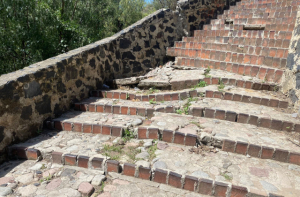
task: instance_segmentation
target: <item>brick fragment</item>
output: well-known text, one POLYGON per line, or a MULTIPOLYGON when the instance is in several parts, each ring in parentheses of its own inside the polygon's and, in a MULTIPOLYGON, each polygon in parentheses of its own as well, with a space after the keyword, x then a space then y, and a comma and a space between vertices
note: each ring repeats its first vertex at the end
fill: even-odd
POLYGON ((77 163, 78 167, 88 168, 89 157, 85 156, 78 156, 78 162, 77 163))
POLYGON ((76 166, 76 160, 77 156, 72 154, 65 154, 64 157, 64 163, 65 165, 76 166))
POLYGON ((107 160, 107 172, 114 172, 119 173, 120 170, 119 161, 113 160, 107 160))
POLYGON ((95 157, 91 160, 92 166, 94 169, 102 169, 103 167, 103 163, 104 159, 102 158, 95 157))
POLYGON ((192 176, 186 175, 185 178, 185 182, 183 188, 183 189, 191 191, 195 191, 197 187, 198 183, 198 178, 192 176))
POLYGON ((135 176, 136 166, 135 164, 125 163, 124 164, 123 174, 127 176, 131 176, 133 177, 135 176))
POLYGON ((159 169, 155 169, 154 174, 154 176, 153 181, 159 183, 167 184, 167 180, 168 172, 164 170, 159 169))
POLYGON ((182 188, 181 179, 182 177, 183 176, 174 172, 170 172, 169 175, 169 177, 168 184, 177 188, 182 188))
POLYGON ((31 148, 28 148, 26 152, 27 152, 27 159, 30 160, 36 160, 41 156, 41 152, 39 150, 31 148))

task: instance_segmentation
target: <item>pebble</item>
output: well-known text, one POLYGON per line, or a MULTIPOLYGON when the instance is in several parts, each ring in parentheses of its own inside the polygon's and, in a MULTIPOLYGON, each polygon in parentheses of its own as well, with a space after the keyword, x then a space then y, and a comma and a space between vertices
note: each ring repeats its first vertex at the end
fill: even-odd
POLYGON ((156 168, 163 169, 167 169, 167 164, 165 162, 161 161, 158 161, 154 163, 153 167, 156 168))
POLYGON ((158 142, 157 147, 158 149, 163 150, 167 148, 168 147, 170 146, 166 143, 164 142, 158 142))
POLYGON ((20 176, 16 178, 16 180, 23 184, 27 184, 33 181, 33 174, 31 173, 27 174, 25 174, 20 176))
POLYGON ((145 151, 146 152, 142 152, 136 155, 136 158, 141 159, 145 159, 149 157, 149 153, 145 151))
POLYGON ((9 183, 12 179, 13 181, 13 177, 3 177, 1 178, 0 179, 0 185, 9 183))
POLYGON ((33 185, 29 185, 25 187, 22 187, 18 188, 18 193, 19 193, 23 196, 30 196, 37 191, 37 187, 33 185))
POLYGON ((42 163, 38 163, 36 164, 30 168, 28 169, 32 170, 36 170, 34 171, 39 170, 43 167, 43 164, 42 163))
POLYGON ((47 191, 48 190, 56 190, 57 186, 58 188, 62 182, 60 178, 58 178, 53 180, 46 186, 47 191))
POLYGON ((144 122, 140 119, 136 119, 131 123, 133 126, 137 126, 142 124, 144 122))
POLYGON ((93 185, 100 186, 101 184, 106 178, 104 175, 96 175, 92 180, 91 184, 93 185))
POLYGON ((79 185, 78 190, 83 196, 89 196, 94 192, 94 188, 90 183, 86 182, 83 182, 79 185))
POLYGON ((0 187, 0 196, 6 196, 12 193, 12 188, 6 187, 0 187))
POLYGON ((143 146, 146 148, 150 147, 151 145, 152 147, 153 141, 154 140, 146 140, 148 141, 144 140, 144 142, 143 146))

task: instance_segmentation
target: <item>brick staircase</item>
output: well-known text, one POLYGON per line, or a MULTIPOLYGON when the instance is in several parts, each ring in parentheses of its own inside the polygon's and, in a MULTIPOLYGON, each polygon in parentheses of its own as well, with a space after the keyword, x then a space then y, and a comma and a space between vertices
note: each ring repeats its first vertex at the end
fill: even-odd
POLYGON ((221 151, 203 159, 204 163, 195 163, 192 158, 184 158, 191 164, 197 165, 200 171, 211 166, 218 166, 218 159, 226 156, 231 163, 236 163, 237 158, 244 161, 235 167, 242 169, 251 169, 234 174, 232 180, 221 181, 216 177, 199 178, 190 173, 188 163, 184 174, 172 169, 156 169, 153 165, 146 167, 122 161, 117 161, 98 157, 95 153, 83 152, 75 152, 62 148, 57 148, 51 153, 42 147, 31 143, 15 145, 10 150, 13 157, 26 159, 50 158, 55 163, 103 170, 107 173, 116 172, 125 175, 148 180, 207 195, 224 197, 229 196, 299 196, 300 166, 300 118, 294 113, 288 98, 278 91, 286 65, 289 45, 300 1, 290 0, 251 0, 239 2, 210 23, 204 26, 203 30, 196 30, 193 37, 184 37, 181 41, 175 42, 174 47, 167 49, 167 55, 175 58, 175 62, 153 70, 144 76, 125 79, 113 80, 118 89, 92 91, 90 98, 75 104, 74 110, 64 114, 59 118, 47 122, 46 127, 60 131, 77 132, 89 135, 107 135, 121 138, 126 130, 135 131, 137 140, 152 139, 182 146, 186 154, 190 154, 186 147, 215 147, 221 151), (138 119, 143 120, 138 124, 132 123, 138 119), (288 181, 288 185, 277 179, 288 181))

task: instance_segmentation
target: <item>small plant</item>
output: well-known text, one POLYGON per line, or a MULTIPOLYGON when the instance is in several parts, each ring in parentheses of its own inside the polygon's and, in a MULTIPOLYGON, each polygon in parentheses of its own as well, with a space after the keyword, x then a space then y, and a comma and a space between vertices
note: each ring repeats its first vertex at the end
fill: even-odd
POLYGON ((209 74, 211 70, 209 66, 208 66, 207 70, 206 68, 204 74, 206 78, 210 78, 211 76, 209 74))
POLYGON ((157 144, 156 142, 153 146, 149 147, 147 151, 149 155, 149 161, 152 161, 156 156, 155 152, 157 149, 157 144))
POLYGON ((150 100, 149 103, 152 104, 156 104, 156 101, 154 101, 154 98, 150 100))
POLYGON ((98 192, 101 193, 104 191, 105 183, 106 182, 102 182, 100 188, 98 192))
POLYGON ((200 97, 204 97, 204 93, 202 92, 199 93, 200 97))
POLYGON ((120 101, 118 100, 114 100, 113 103, 114 106, 116 104, 120 101))
POLYGON ((136 155, 140 153, 141 153, 141 149, 137 149, 134 147, 129 147, 129 150, 126 154, 129 158, 131 161, 131 162, 135 162, 139 160, 140 159, 136 158, 136 155))
POLYGON ((202 128, 199 123, 192 121, 190 123, 195 125, 199 128, 201 129, 202 128))
POLYGON ((220 78, 219 80, 219 84, 218 89, 219 91, 223 91, 223 90, 225 86, 222 80, 220 78))
POLYGON ((193 90, 195 90, 197 88, 202 87, 206 87, 207 85, 208 84, 204 81, 200 81, 197 85, 194 86, 193 90))
POLYGON ((160 91, 158 90, 154 87, 150 88, 149 87, 148 94, 152 94, 160 91))
POLYGON ((38 133, 36 134, 40 134, 44 131, 40 130, 35 131, 38 133))
POLYGON ((232 176, 231 178, 228 174, 225 173, 220 174, 228 181, 232 180, 232 176))
POLYGON ((130 98, 128 93, 126 93, 126 100, 128 100, 130 98))
POLYGON ((177 110, 176 111, 177 114, 182 114, 184 112, 180 109, 179 109, 177 110))
POLYGON ((134 136, 133 132, 129 131, 131 130, 126 129, 122 138, 126 144, 127 141, 129 141, 134 138, 136 137, 134 136))

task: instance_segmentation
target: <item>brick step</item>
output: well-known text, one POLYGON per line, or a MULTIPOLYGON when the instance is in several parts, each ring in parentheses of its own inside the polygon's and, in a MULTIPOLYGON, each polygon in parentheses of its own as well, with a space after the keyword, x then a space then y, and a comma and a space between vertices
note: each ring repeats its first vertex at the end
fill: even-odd
MULTIPOLYGON (((283 39, 255 38, 234 37, 230 37, 210 36, 201 36, 197 37, 184 37, 182 42, 187 42, 200 43, 209 43, 224 44, 239 45, 254 46, 259 47, 280 48, 287 49, 289 46, 290 40, 288 39, 283 39)), ((175 42, 175 47, 177 43, 180 43, 180 40, 179 42, 175 42)))
MULTIPOLYGON (((212 98, 218 98, 226 100, 231 100, 241 102, 251 103, 273 107, 288 108, 288 101, 285 97, 278 92, 270 92, 266 91, 266 93, 259 91, 253 90, 251 91, 244 87, 244 84, 242 88, 233 86, 227 81, 226 85, 230 86, 230 90, 218 90, 218 86, 214 85, 192 89, 188 89, 180 91, 176 91, 172 92, 168 91, 161 92, 154 94, 147 94, 146 90, 144 95, 139 92, 132 90, 128 91, 116 90, 104 90, 92 91, 91 94, 93 97, 104 98, 116 99, 127 100, 152 101, 156 102, 169 101, 183 100, 187 97, 199 97, 197 96, 212 98)), ((89 107, 81 105, 90 105, 83 102, 74 105, 76 109, 85 111, 89 107)), ((217 82, 217 79, 212 81, 217 82)), ((92 111, 96 111, 95 109, 92 111)))
MULTIPOLYGON (((218 19, 220 20, 231 19, 237 19, 254 18, 265 18, 263 19, 272 18, 277 18, 275 17, 282 18, 291 17, 295 17, 297 13, 297 11, 293 11, 289 12, 285 11, 280 12, 276 11, 268 12, 262 11, 259 11, 255 12, 243 12, 236 14, 238 13, 228 14, 218 15, 218 19)), ((234 25, 234 20, 233 23, 234 25)))
MULTIPOLYGON (((203 30, 243 30, 244 28, 244 24, 207 24, 203 26, 203 30)), ((277 25, 275 24, 271 24, 261 25, 264 27, 264 31, 278 31, 282 30, 290 32, 292 32, 294 28, 294 23, 290 24, 281 24, 277 25), (284 28, 285 27, 287 28, 284 28)))
MULTIPOLYGON (((225 93, 224 98, 227 100, 221 100, 217 98, 208 98, 202 99, 195 97, 192 100, 189 110, 185 112, 194 116, 219 119, 224 120, 254 125, 259 127, 270 128, 277 130, 300 132, 300 128, 299 119, 292 117, 292 114, 285 113, 276 108, 271 107, 280 104, 275 100, 265 99, 252 97, 251 102, 235 102, 242 99, 238 94, 225 93), (260 103, 260 106, 252 103, 260 103)), ((130 115, 136 115, 144 117, 152 118, 156 112, 172 113, 176 113, 180 110, 184 111, 185 104, 191 100, 187 98, 187 94, 181 98, 187 100, 181 101, 166 101, 162 103, 158 103, 152 104, 147 102, 123 100, 116 101, 111 99, 99 99, 91 98, 83 102, 76 104, 75 110, 89 111, 89 121, 95 120, 100 121, 100 119, 96 114, 104 116, 111 113, 115 115, 123 114, 123 116, 130 115), (97 113, 91 113, 93 112, 99 112, 97 113)), ((63 122, 74 123, 82 122, 79 126, 80 130, 76 130, 75 126, 72 130, 81 132, 84 131, 83 123, 80 117, 76 117, 76 119, 63 119, 63 122)), ((55 123, 55 128, 63 130, 71 130, 72 127, 67 128, 60 125, 55 123)), ((118 131, 117 135, 113 134, 111 135, 118 136, 123 135, 118 131)), ((281 105, 287 105, 284 101, 281 105)), ((92 129, 90 125, 88 129, 92 129)), ((208 92, 209 95, 212 92, 208 92)), ((60 123, 62 119, 59 119, 60 123)))
POLYGON ((197 58, 180 57, 176 57, 176 64, 179 66, 184 66, 193 67, 200 68, 198 67, 206 68, 211 67, 209 68, 224 70, 241 75, 256 77, 264 81, 279 83, 281 80, 283 74, 283 70, 261 66, 254 65, 248 64, 244 64, 220 61, 214 61, 209 59, 197 58))
MULTIPOLYGON (((185 54, 185 50, 189 50, 188 53, 194 53, 197 49, 196 54, 201 54, 202 51, 210 50, 211 51, 221 51, 226 52, 241 53, 245 53, 248 55, 253 55, 269 57, 283 58, 287 58, 288 54, 288 48, 284 49, 284 48, 271 47, 273 48, 267 47, 259 47, 246 45, 240 46, 242 45, 232 44, 213 43, 199 42, 175 42, 175 47, 172 48, 175 50, 175 55, 177 54, 176 49, 177 51, 184 50, 179 53, 178 56, 181 56, 181 54, 185 54)), ((170 48, 170 49, 172 53, 172 49, 170 48)))
POLYGON ((292 36, 292 32, 286 31, 276 31, 278 30, 270 31, 266 31, 248 30, 198 30, 194 31, 194 38, 201 37, 217 36, 224 37, 228 37, 237 38, 235 37, 242 38, 252 38, 271 39, 286 39, 290 40, 292 36))
POLYGON ((277 7, 269 8, 271 7, 263 8, 254 8, 250 9, 246 8, 245 9, 241 9, 235 6, 231 6, 229 10, 224 10, 224 14, 220 15, 217 15, 220 17, 224 15, 235 15, 233 14, 239 15, 254 13, 262 13, 260 12, 266 13, 283 12, 288 12, 286 13, 294 12, 298 10, 298 6, 293 6, 281 7, 277 7))
MULTIPOLYGON (((234 64, 242 64, 245 66, 249 65, 250 66, 254 66, 258 67, 263 66, 267 68, 281 69, 285 69, 287 60, 284 58, 277 58, 277 51, 284 51, 285 50, 276 50, 276 48, 270 48, 270 52, 267 50, 260 55, 250 55, 242 53, 231 52, 218 50, 208 50, 200 49, 202 50, 192 49, 170 48, 168 48, 167 53, 168 56, 176 57, 177 60, 185 58, 185 60, 189 60, 194 59, 192 63, 190 61, 190 66, 201 67, 203 66, 197 66, 197 60, 201 59, 202 61, 207 60, 214 62, 218 61, 223 62, 234 64), (267 51, 268 56, 264 56, 267 51), (275 57, 271 57, 275 54, 275 57)), ((179 61, 178 65, 189 65, 188 63, 182 64, 183 60, 181 63, 179 61)), ((272 78, 272 75, 267 78, 272 78)), ((287 54, 284 56, 287 57, 287 54)), ((281 52, 279 52, 280 56, 281 52)), ((247 73, 242 73, 245 74, 247 73)))
MULTIPOLYGON (((229 122, 222 120, 215 121, 217 120, 201 117, 200 119, 192 118, 186 115, 176 116, 171 114, 157 113, 154 120, 146 127, 139 127, 138 133, 144 138, 147 138, 146 134, 147 128, 157 127, 158 121, 174 119, 174 128, 178 128, 175 132, 175 137, 168 129, 171 125, 166 126, 161 126, 158 128, 167 142, 171 143, 180 141, 179 139, 180 133, 183 137, 187 133, 197 135, 200 142, 208 146, 214 146, 218 148, 222 148, 223 151, 235 153, 263 159, 268 159, 275 160, 280 162, 289 163, 300 165, 300 147, 295 144, 290 140, 295 138, 291 133, 284 131, 276 131, 264 128, 259 128, 255 126, 251 126, 234 122, 229 122)), ((181 138, 181 144, 183 144, 183 138, 181 138)))
MULTIPOLYGON (((231 20, 232 24, 241 25, 265 25, 270 24, 268 25, 275 24, 294 24, 295 22, 295 17, 296 15, 292 16, 294 17, 287 17, 281 18, 278 16, 275 17, 277 18, 251 18, 253 17, 245 18, 241 18, 233 19, 231 20)), ((214 19, 209 23, 212 25, 219 25, 226 24, 226 19, 214 19)))
MULTIPOLYGON (((92 170, 92 175, 87 177, 92 177, 105 174, 106 178, 113 181, 112 183, 102 182, 108 186, 104 188, 105 193, 100 194, 100 196, 107 195, 111 196, 107 189, 114 188, 118 186, 127 187, 132 187, 137 183, 144 184, 143 189, 145 189, 147 185, 153 187, 149 189, 152 194, 152 190, 173 191, 174 194, 177 193, 189 195, 195 195, 191 192, 207 196, 224 196, 227 192, 234 196, 261 196, 263 197, 274 196, 274 192, 269 194, 262 186, 251 187, 240 183, 236 184, 231 183, 229 180, 221 181, 216 178, 206 177, 200 176, 189 171, 184 171, 186 173, 178 172, 178 169, 170 169, 158 168, 142 164, 137 164, 121 161, 111 159, 101 155, 95 155, 91 156, 86 153, 74 153, 53 151, 46 157, 50 159, 39 161, 43 164, 49 166, 60 166, 61 171, 70 173, 72 175, 78 173, 76 178, 90 175, 89 170, 92 170), (130 183, 136 183, 129 186, 128 184, 130 183)), ((19 147, 12 147, 13 152, 21 156, 34 151, 34 156, 38 155, 41 156, 39 148, 32 149, 19 147)), ((181 154, 188 154, 189 150, 183 146, 176 146, 170 145, 169 147, 175 149, 182 148, 181 152, 185 151, 181 154)), ((60 175, 56 175, 54 181, 62 180, 61 184, 65 184, 64 178, 60 178, 60 175)), ((220 158, 225 153, 222 152, 214 154, 212 158, 220 158)), ((52 172, 47 169, 39 169, 44 175, 52 172)), ((234 161, 234 156, 230 152, 227 160, 234 161)), ((287 167, 289 166, 283 166, 283 170, 287 169, 286 173, 292 173, 292 170, 287 167)), ((144 195, 150 192, 143 191, 144 195)), ((167 150, 163 152, 169 153, 171 151, 167 150)), ((34 166, 23 165, 30 168, 34 166)), ((281 187, 275 184, 279 189, 283 189, 281 187)), ((34 158, 22 158, 32 160, 34 158)), ((255 175, 251 178, 255 181, 255 175)), ((266 163, 260 164, 264 167, 266 163)), ((55 167, 52 171, 57 171, 55 167)), ((96 192, 93 196, 98 195, 96 192)), ((205 171, 203 167, 200 169, 205 171)), ((167 194, 172 194, 171 191, 167 194)), ((28 171, 34 171, 29 169, 28 169, 28 171)), ((202 172, 206 175, 208 173, 202 172)), ((197 157, 201 156, 193 155, 197 157)), ((52 179, 52 174, 50 176, 52 179)), ((289 192, 294 193, 294 191, 289 192)))
POLYGON ((260 8, 269 7, 271 5, 273 7, 278 7, 295 6, 300 5, 300 2, 296 0, 289 0, 279 1, 275 2, 271 0, 272 1, 262 1, 255 0, 251 1, 241 1, 236 3, 236 7, 242 8, 246 7, 251 8, 260 8))

